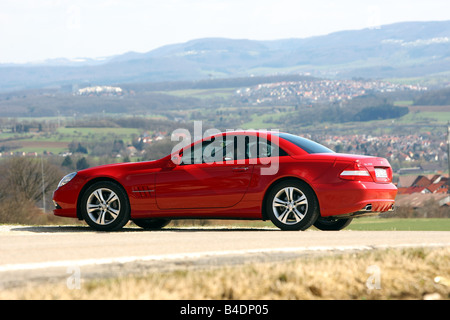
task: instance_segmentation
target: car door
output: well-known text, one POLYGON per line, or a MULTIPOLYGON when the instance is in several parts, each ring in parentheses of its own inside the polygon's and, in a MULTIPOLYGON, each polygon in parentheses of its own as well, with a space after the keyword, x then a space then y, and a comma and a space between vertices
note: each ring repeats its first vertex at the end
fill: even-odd
POLYGON ((181 163, 177 166, 165 168, 156 174, 156 196, 157 204, 160 209, 183 209, 206 208, 222 208, 231 207, 239 203, 246 193, 252 177, 253 166, 245 158, 245 146, 239 142, 236 136, 220 136, 185 149, 182 154, 181 163))

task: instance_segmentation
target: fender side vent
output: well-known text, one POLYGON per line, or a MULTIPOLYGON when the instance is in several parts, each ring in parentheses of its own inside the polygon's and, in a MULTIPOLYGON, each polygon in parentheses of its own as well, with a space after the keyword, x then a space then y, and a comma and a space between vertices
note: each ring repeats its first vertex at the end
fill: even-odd
POLYGON ((135 198, 148 198, 152 196, 152 192, 154 192, 154 191, 150 186, 144 185, 142 186, 138 186, 132 187, 132 192, 135 198))

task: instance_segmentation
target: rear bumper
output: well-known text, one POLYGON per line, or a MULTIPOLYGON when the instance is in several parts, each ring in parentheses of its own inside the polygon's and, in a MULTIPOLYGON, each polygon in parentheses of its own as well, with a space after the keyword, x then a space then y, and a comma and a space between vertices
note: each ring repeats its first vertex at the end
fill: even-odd
POLYGON ((379 213, 393 210, 397 193, 397 188, 391 183, 382 183, 353 181, 349 181, 331 185, 327 185, 317 186, 316 193, 318 197, 321 215, 322 217, 337 216, 374 215, 379 213))

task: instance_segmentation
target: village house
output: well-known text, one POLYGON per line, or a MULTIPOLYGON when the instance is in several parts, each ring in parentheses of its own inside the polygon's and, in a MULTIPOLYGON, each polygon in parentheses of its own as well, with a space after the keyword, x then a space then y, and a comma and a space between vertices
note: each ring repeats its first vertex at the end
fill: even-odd
POLYGON ((447 194, 449 190, 450 184, 449 178, 443 175, 436 174, 432 175, 416 175, 400 176, 397 186, 398 188, 398 194, 411 194, 415 193, 428 194, 447 194))
POLYGON ((423 209, 431 203, 437 204, 438 207, 450 207, 450 193, 449 195, 450 180, 447 175, 435 174, 430 175, 410 175, 400 176, 397 184, 398 192, 396 199, 396 207, 400 208, 405 207, 403 208, 423 209))

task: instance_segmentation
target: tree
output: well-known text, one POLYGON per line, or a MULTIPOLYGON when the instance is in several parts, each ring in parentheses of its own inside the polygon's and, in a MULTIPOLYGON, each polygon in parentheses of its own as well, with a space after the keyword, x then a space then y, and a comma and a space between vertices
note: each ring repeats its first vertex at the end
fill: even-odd
POLYGON ((61 166, 65 167, 72 168, 73 164, 72 158, 69 155, 65 157, 61 165, 61 166))
POLYGON ((360 111, 354 116, 354 121, 362 121, 379 120, 395 118, 398 118, 408 113, 408 107, 397 107, 390 104, 385 104, 373 107, 368 107, 364 108, 360 111))
POLYGON ((424 106, 431 105, 449 105, 450 103, 450 88, 445 88, 443 89, 430 91, 425 93, 414 101, 414 105, 420 105, 424 106))
POLYGON ((76 163, 76 168, 77 170, 81 170, 89 168, 89 165, 85 157, 83 157, 79 159, 76 163))
POLYGON ((49 215, 42 215, 42 211, 38 208, 42 205, 43 195, 45 192, 46 208, 50 208, 51 196, 52 192, 56 189, 58 183, 63 175, 59 167, 50 163, 47 160, 32 158, 19 157, 7 159, 0 163, 0 223, 42 223, 44 216, 46 220, 49 215))
POLYGON ((73 141, 67 146, 69 147, 69 151, 73 153, 80 153, 87 154, 88 152, 86 147, 82 146, 80 142, 76 143, 75 141, 73 141))
POLYGON ((0 199, 20 198, 22 196, 27 199, 33 200, 34 202, 38 202, 42 200, 42 192, 49 194, 55 190, 59 181, 60 181, 62 174, 61 170, 56 166, 51 164, 47 161, 40 159, 20 157, 8 159, 0 165, 0 184, 1 188, 0 199))
POLYGON ((112 148, 112 152, 116 153, 120 153, 125 147, 125 145, 123 141, 124 140, 114 140, 113 146, 112 148))
POLYGON ((74 151, 76 152, 86 154, 88 153, 87 148, 85 148, 85 147, 80 144, 82 143, 78 143, 78 146, 76 150, 74 151))
POLYGON ((157 141, 149 145, 146 145, 145 150, 146 152, 144 158, 146 160, 154 160, 159 159, 171 153, 173 148, 178 143, 173 141, 169 139, 162 139, 164 140, 157 141))

